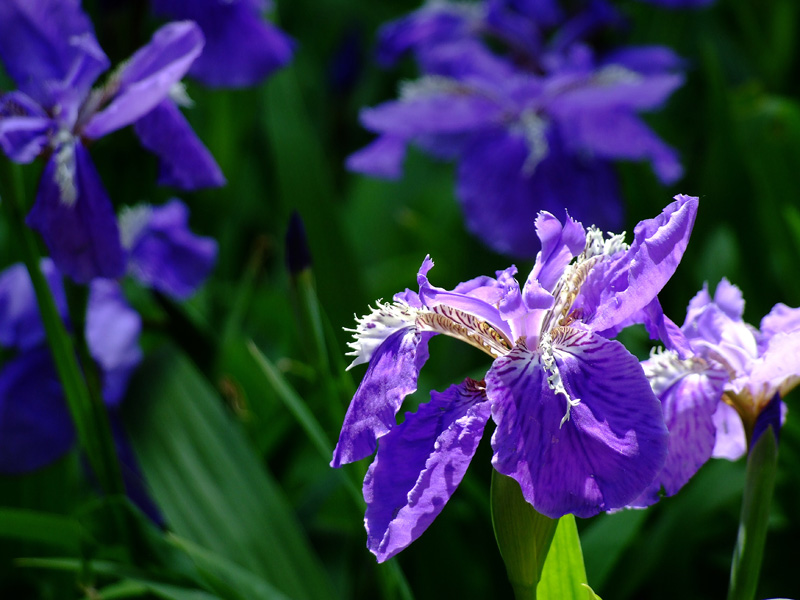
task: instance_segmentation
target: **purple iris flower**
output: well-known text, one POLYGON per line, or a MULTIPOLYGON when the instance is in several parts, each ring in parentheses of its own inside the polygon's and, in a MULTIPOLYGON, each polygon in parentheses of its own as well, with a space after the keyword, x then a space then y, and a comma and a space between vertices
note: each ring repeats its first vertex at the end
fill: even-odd
POLYGON ((189 74, 206 85, 214 87, 244 87, 256 85, 277 69, 287 64, 292 58, 294 43, 290 38, 263 18, 262 14, 272 6, 267 0, 152 0, 153 11, 157 14, 172 19, 191 19, 199 25, 205 37, 206 43, 202 53, 190 68, 189 74))
POLYGON ((632 505, 645 506, 658 501, 661 489, 668 496, 677 492, 710 457, 737 460, 755 442, 760 430, 771 423, 777 434, 786 411, 782 399, 800 380, 800 309, 777 304, 761 322, 760 331, 743 321, 744 300, 739 289, 723 278, 712 298, 706 285, 690 302, 685 322, 679 333, 677 349, 659 352, 643 364, 655 392, 662 403, 665 420, 670 431, 669 454, 663 471, 643 495, 632 505))
POLYGON ((400 98, 361 112, 362 125, 379 136, 374 142, 348 157, 348 169, 378 177, 400 178, 407 145, 415 144, 437 158, 457 161, 456 195, 462 205, 468 229, 498 252, 532 258, 540 248, 537 240, 528 234, 528 225, 540 210, 555 212, 566 206, 576 219, 613 230, 620 227, 624 217, 612 160, 648 160, 662 183, 675 182, 683 173, 676 154, 640 119, 639 112, 660 108, 683 81, 680 59, 666 47, 628 47, 600 57, 580 40, 590 32, 619 18, 614 11, 601 2, 565 23, 549 40, 545 34, 561 12, 550 2, 515 2, 494 0, 476 6, 433 1, 406 18, 383 28, 379 58, 386 64, 412 49, 424 74, 421 79, 401 85, 400 98), (503 54, 491 50, 483 41, 485 35, 507 49, 503 54))
MULTIPOLYGON (((0 473, 23 473, 46 466, 69 451, 74 446, 74 430, 51 355, 47 346, 35 295, 26 268, 19 264, 6 269, 0 276, 0 344, 18 352, 0 371, 0 473)), ((188 228, 186 207, 177 199, 162 207, 134 207, 121 217, 123 237, 131 244, 126 246, 129 273, 145 286, 152 287, 177 299, 187 298, 206 279, 216 258, 216 243, 212 240, 194 235, 188 228)), ((129 379, 143 357, 139 344, 142 317, 127 304, 118 281, 98 278, 90 282, 84 333, 88 348, 102 378, 102 396, 110 412, 128 489, 135 492, 134 499, 146 509, 150 501, 142 491, 138 470, 119 423, 115 422, 116 412, 126 392, 129 379)), ((51 259, 42 259, 41 268, 49 284, 62 318, 66 318, 67 308, 61 276, 51 259)))
POLYGON ((638 223, 630 247, 619 234, 606 237, 595 227, 587 229, 567 215, 564 223, 542 211, 535 223, 542 248, 521 290, 513 266, 490 277, 479 277, 447 290, 431 285, 427 275, 434 263, 426 257, 418 274, 419 293, 407 289, 359 320, 352 343, 353 364, 370 363, 349 408, 331 462, 334 468, 378 452, 364 480, 368 547, 382 562, 406 547, 431 524, 460 482, 474 454, 490 415, 497 427, 491 439, 494 469, 517 480, 527 501, 539 512, 554 519, 568 513, 584 517, 624 506, 640 495, 662 468, 667 454, 667 437, 660 406, 637 359, 609 336, 626 324, 643 321, 653 328, 658 320, 656 295, 676 269, 687 244, 698 206, 697 199, 681 195, 656 218, 638 223), (397 426, 395 418, 405 397, 416 390, 418 374, 428 356, 427 342, 438 333, 457 338, 487 353, 494 360, 483 381, 468 379, 441 392, 431 391, 431 400, 397 426))
POLYGON ((0 146, 12 161, 26 164, 41 155, 46 161, 35 202, 26 222, 42 235, 59 270, 79 282, 87 282, 96 277, 114 278, 124 273, 125 261, 113 208, 88 152, 87 145, 120 128, 134 123, 144 146, 158 155, 162 166, 161 181, 187 189, 225 183, 220 170, 173 103, 173 98, 182 100, 180 81, 203 48, 203 36, 198 26, 191 22, 169 23, 156 32, 151 41, 111 74, 103 86, 93 90, 92 85, 110 63, 98 44, 89 21, 77 0, 42 0, 35 2, 12 0, 0 3, 0 57, 19 90, 0 95, 0 146))

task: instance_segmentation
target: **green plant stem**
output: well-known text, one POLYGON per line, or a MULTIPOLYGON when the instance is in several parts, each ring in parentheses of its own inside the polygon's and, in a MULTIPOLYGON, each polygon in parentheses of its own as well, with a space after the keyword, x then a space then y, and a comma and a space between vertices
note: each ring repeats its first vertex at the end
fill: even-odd
POLYGON ((769 510, 774 489, 777 466, 777 440, 770 426, 760 437, 751 449, 747 459, 746 477, 737 540, 732 560, 728 600, 751 600, 755 598, 768 526, 769 510))
POLYGON ((0 183, 4 192, 0 201, 8 217, 11 230, 17 233, 24 263, 30 275, 50 348, 71 416, 75 426, 80 447, 86 453, 102 490, 109 494, 125 493, 114 447, 107 413, 99 392, 93 397, 88 388, 77 360, 74 345, 60 316, 50 289, 40 269, 40 255, 34 234, 24 223, 24 187, 20 168, 6 160, 0 160, 0 183))
POLYGON ((558 520, 552 519, 538 513, 524 498, 518 483, 514 479, 500 474, 494 469, 492 473, 491 496, 492 520, 497 544, 505 564, 509 581, 513 589, 516 600, 530 600, 536 598, 536 590, 549 549, 555 533, 558 520))

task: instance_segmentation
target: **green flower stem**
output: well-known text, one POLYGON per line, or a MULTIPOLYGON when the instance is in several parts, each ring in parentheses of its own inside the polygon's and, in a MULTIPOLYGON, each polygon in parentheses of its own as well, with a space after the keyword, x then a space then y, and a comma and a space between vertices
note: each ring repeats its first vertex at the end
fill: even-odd
POLYGON ((536 598, 536 589, 540 579, 547 554, 556 531, 558 520, 552 519, 538 513, 523 497, 520 487, 516 481, 493 470, 492 474, 491 495, 492 520, 496 539, 516 600, 530 600, 536 598))
POLYGON ((47 338, 77 434, 80 446, 87 455, 101 488, 108 494, 125 493, 120 470, 117 460, 107 414, 97 385, 96 394, 91 395, 78 363, 73 342, 59 314, 49 287, 39 267, 40 255, 34 234, 24 223, 24 187, 20 168, 6 160, 0 160, 0 184, 4 192, 0 201, 9 220, 10 229, 18 235, 20 248, 35 291, 47 338))
POLYGON ((746 477, 737 540, 732 560, 728 600, 751 600, 755 598, 767 532, 770 506, 775 484, 778 452, 777 441, 773 430, 770 426, 761 436, 751 449, 747 459, 746 477))

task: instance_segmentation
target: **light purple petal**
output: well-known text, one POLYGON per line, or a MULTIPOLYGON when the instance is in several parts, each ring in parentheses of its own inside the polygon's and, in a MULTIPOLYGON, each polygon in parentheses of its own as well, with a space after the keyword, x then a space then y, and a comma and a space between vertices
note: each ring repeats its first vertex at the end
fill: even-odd
MULTIPOLYGON (((0 276, 0 344, 6 347, 12 347, 22 350, 30 349, 44 341, 45 333, 36 297, 27 268, 19 262, 4 270, 0 276)), ((62 318, 66 318, 67 314, 66 297, 60 275, 49 258, 45 258, 40 261, 40 268, 48 283, 57 308, 62 318)))
POLYGON ((770 312, 762 320, 760 326, 760 330, 765 338, 769 338, 780 332, 790 332, 800 330, 800 308, 791 308, 781 302, 774 306, 770 312))
POLYGON ((98 138, 134 122, 149 112, 167 98, 173 86, 180 81, 203 48, 203 36, 198 26, 194 22, 186 21, 167 24, 156 31, 149 43, 134 54, 125 65, 119 76, 119 92, 108 106, 93 116, 83 130, 83 134, 90 138, 98 138))
POLYGON ((599 70, 595 72, 594 79, 586 79, 583 85, 562 86, 557 79, 553 79, 548 112, 560 121, 565 123, 574 118, 579 118, 581 114, 586 114, 586 119, 613 118, 613 113, 618 112, 632 115, 634 111, 660 108, 675 90, 685 82, 682 74, 663 74, 635 77, 631 80, 624 77, 616 81, 614 73, 609 67, 607 71, 599 70))
POLYGON ((224 185, 226 181, 218 165, 211 154, 199 139, 174 102, 168 99, 163 101, 151 111, 135 122, 134 129, 144 147, 159 157, 159 184, 172 186, 189 191, 210 187, 218 187, 224 185))
POLYGON ((140 315, 127 304, 118 281, 104 279, 96 279, 91 282, 87 307, 85 331, 86 341, 92 356, 102 369, 103 379, 103 398, 108 405, 115 406, 120 403, 126 391, 129 378, 143 357, 138 342, 142 324, 140 315))
POLYGON ((11 92, 0 95, 0 147, 12 161, 25 164, 30 162, 42 153, 48 142, 48 135, 51 129, 55 127, 55 123, 33 99, 21 92, 11 92))
POLYGON ((0 373, 0 474, 21 474, 44 467, 64 455, 74 444, 74 431, 62 389, 48 348, 38 348, 21 354, 5 365, 0 373))
POLYGON ((404 159, 406 154, 407 142, 406 138, 388 135, 382 135, 365 147, 348 156, 346 160, 346 168, 352 171, 376 177, 395 180, 401 178, 404 159))
POLYGON ((665 353, 645 361, 642 365, 656 395, 662 403, 663 416, 669 431, 669 446, 667 460, 660 474, 642 495, 630 505, 637 507, 648 506, 658 501, 662 487, 667 497, 678 492, 711 456, 716 441, 716 428, 713 417, 721 400, 728 375, 722 370, 711 366, 704 361, 694 360, 680 361, 675 354, 665 353))
POLYGON ((664 465, 667 451, 667 432, 661 414, 660 404, 652 391, 637 359, 619 343, 588 332, 557 327, 553 332, 553 354, 565 389, 578 404, 571 408, 569 419, 560 425, 566 411, 567 399, 549 388, 541 353, 520 345, 507 355, 496 360, 486 378, 487 394, 492 402, 493 418, 498 426, 491 441, 495 452, 492 463, 498 471, 517 480, 527 501, 540 513, 553 518, 569 513, 584 517, 624 506, 640 495, 664 465))
POLYGON ((35 203, 26 220, 27 224, 41 234, 57 267, 65 274, 80 283, 85 283, 96 277, 114 278, 122 275, 125 267, 116 219, 113 208, 87 150, 78 142, 74 142, 74 174, 64 174, 59 171, 56 158, 60 150, 50 158, 42 174, 35 203), (68 202, 61 200, 68 186, 74 186, 76 194, 74 201, 68 202))
POLYGON ((367 371, 347 411, 337 445, 334 451, 331 466, 336 467, 362 459, 375 451, 377 439, 390 431, 396 424, 395 417, 405 397, 416 390, 419 371, 428 357, 427 342, 431 334, 420 334, 412 326, 398 330, 386 339, 371 356, 367 371))
POLYGON ((552 291, 565 268, 573 258, 577 256, 584 250, 586 235, 583 226, 574 220, 567 213, 564 225, 553 215, 543 211, 537 217, 535 223, 536 233, 541 243, 542 250, 537 254, 535 264, 528 281, 537 280, 545 290, 552 291))
POLYGON ((142 283, 177 299, 183 300, 191 296, 207 278, 214 266, 217 254, 217 244, 213 239, 195 235, 188 227, 188 208, 180 200, 174 199, 162 207, 146 207, 147 216, 136 209, 127 214, 123 213, 121 226, 126 237, 131 236, 126 245, 129 252, 128 263, 128 272, 142 283), (139 218, 146 222, 136 222, 139 218))
POLYGON ((766 404, 777 391, 784 398, 800 381, 800 330, 777 333, 772 336, 762 354, 751 365, 751 369, 747 375, 749 381, 748 386, 758 405, 766 404))
POLYGON ((594 331, 603 331, 623 322, 649 304, 671 277, 680 261, 689 239, 698 206, 698 198, 678 195, 675 202, 669 204, 657 218, 640 222, 634 229, 634 240, 629 249, 621 256, 608 262, 602 262, 592 269, 581 288, 575 307, 583 311, 583 322, 594 331))
POLYGON ((733 407, 724 402, 720 402, 713 416, 713 420, 716 428, 716 438, 712 456, 716 458, 724 458, 734 461, 744 455, 746 450, 746 436, 741 418, 733 407))
POLYGON ((642 74, 651 75, 661 74, 668 71, 676 71, 685 67, 685 61, 670 48, 663 46, 628 46, 615 50, 604 57, 604 64, 617 64, 642 74))
MULTIPOLYGON (((417 136, 437 134, 450 134, 481 129, 492 123, 500 115, 501 107, 491 100, 483 96, 477 95, 469 89, 453 81, 452 88, 428 92, 420 91, 407 99, 386 102, 376 107, 363 110, 360 114, 360 119, 365 128, 371 131, 408 139, 417 136)), ((425 86, 424 81, 419 81, 416 85, 425 86)), ((443 85, 437 82, 437 86, 443 85)))
POLYGON ((71 88, 75 103, 86 94, 95 78, 108 67, 108 60, 97 45, 91 22, 81 9, 79 0, 3 0, 0 4, 0 56, 8 74, 17 84, 21 90, 35 99, 46 108, 53 108, 55 102, 54 91, 61 92, 65 86, 71 88))
POLYGON ((382 563, 403 549, 420 536, 439 514, 461 481, 478 446, 491 411, 482 386, 470 379, 457 386, 452 386, 442 393, 432 392, 430 402, 420 406, 416 413, 407 413, 404 422, 381 438, 376 457, 369 469, 364 482, 364 497, 367 503, 365 520, 368 536, 368 547, 382 563))

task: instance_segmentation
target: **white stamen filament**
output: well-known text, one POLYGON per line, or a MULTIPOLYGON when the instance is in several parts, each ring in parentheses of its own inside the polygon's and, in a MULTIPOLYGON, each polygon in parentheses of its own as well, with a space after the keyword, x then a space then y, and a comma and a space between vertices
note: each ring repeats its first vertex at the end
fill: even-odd
POLYGON ((571 408, 578 405, 581 401, 579 398, 572 398, 563 385, 563 381, 554 357, 552 345, 552 340, 549 330, 541 336, 539 343, 539 348, 547 377, 548 386, 556 395, 561 394, 565 397, 567 404, 566 412, 561 421, 559 427, 562 427, 565 422, 569 419, 571 408))
POLYGON ((70 207, 74 205, 78 197, 78 192, 75 183, 76 170, 75 151, 75 139, 68 131, 62 130, 57 134, 53 140, 53 146, 55 150, 55 162, 56 166, 54 176, 54 181, 58 188, 61 202, 65 205, 70 207))

